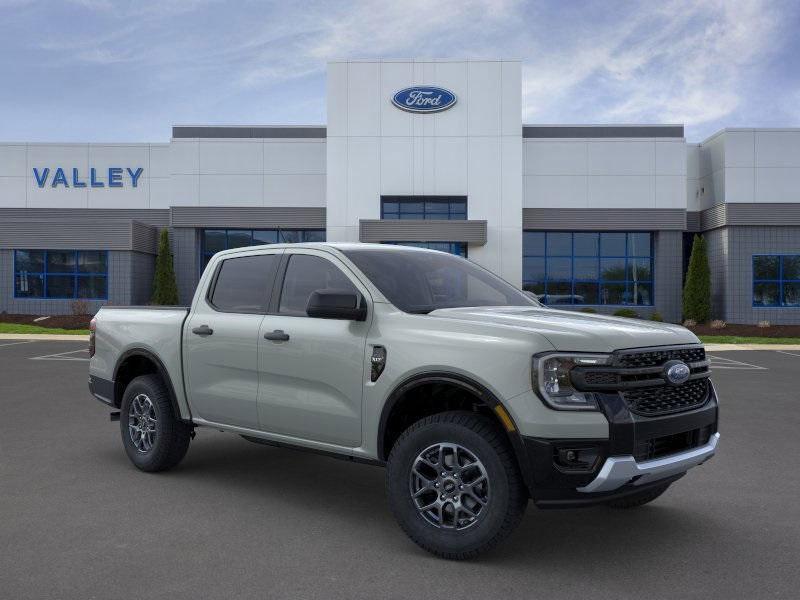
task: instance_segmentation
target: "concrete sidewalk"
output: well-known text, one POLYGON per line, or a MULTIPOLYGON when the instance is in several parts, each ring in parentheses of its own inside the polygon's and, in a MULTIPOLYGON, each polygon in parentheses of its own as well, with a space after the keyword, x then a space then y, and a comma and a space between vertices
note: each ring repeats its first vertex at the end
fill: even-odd
POLYGON ((796 344, 713 344, 705 344, 705 349, 710 352, 733 351, 747 350, 752 351, 756 350, 791 351, 795 351, 800 352, 800 345, 796 344))
POLYGON ((90 337, 86 335, 54 334, 0 334, 0 340, 6 340, 57 341, 65 341, 88 342, 90 337))

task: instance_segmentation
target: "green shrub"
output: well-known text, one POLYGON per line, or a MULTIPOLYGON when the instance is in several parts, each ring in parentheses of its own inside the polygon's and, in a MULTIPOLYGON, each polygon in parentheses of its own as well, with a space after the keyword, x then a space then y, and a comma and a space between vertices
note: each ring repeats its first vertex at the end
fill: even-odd
POLYGON ((156 262, 152 296, 151 303, 155 305, 177 305, 179 302, 177 286, 173 264, 173 258, 170 246, 168 231, 165 229, 161 231, 156 262))
POLYGON ((709 319, 711 310, 710 293, 710 274, 705 239, 701 236, 695 234, 683 293, 683 308, 684 318, 701 323, 705 322, 709 319))
POLYGON ((615 316, 629 318, 639 318, 638 313, 632 309, 626 308, 620 308, 612 314, 615 316))
POLYGON ((658 322, 663 322, 664 320, 662 316, 661 316, 659 312, 655 311, 656 312, 653 312, 650 318, 650 320, 658 322))
POLYGON ((586 313, 595 314, 598 312, 593 308, 589 307, 586 307, 579 309, 579 312, 586 313))

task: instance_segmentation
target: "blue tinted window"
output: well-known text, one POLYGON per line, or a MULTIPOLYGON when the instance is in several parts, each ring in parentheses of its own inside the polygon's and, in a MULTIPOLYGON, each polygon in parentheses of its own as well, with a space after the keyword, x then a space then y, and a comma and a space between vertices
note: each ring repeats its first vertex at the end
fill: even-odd
POLYGON ((383 196, 381 200, 381 219, 407 219, 430 220, 434 219, 449 220, 467 220, 467 197, 437 196, 383 196))
POLYGON ((753 285, 752 304, 756 307, 800 307, 800 255, 754 255, 752 259, 753 285))
POLYGON ((383 242, 388 244, 409 246, 432 249, 448 253, 467 258, 467 244, 462 242, 423 242, 401 241, 393 241, 391 242, 383 242))
POLYGON ((21 298, 80 299, 104 300, 108 298, 108 252, 95 250, 14 250, 14 297, 21 298))
POLYGON ((318 242, 325 241, 325 230, 311 229, 257 229, 253 230, 245 229, 207 229, 202 231, 201 252, 201 267, 205 268, 212 256, 218 252, 229 249, 254 245, 262 245, 276 243, 318 242))
POLYGON ((652 234, 648 232, 576 232, 526 231, 523 235, 523 284, 525 289, 534 293, 544 303, 553 305, 561 304, 653 305, 653 267, 652 234))

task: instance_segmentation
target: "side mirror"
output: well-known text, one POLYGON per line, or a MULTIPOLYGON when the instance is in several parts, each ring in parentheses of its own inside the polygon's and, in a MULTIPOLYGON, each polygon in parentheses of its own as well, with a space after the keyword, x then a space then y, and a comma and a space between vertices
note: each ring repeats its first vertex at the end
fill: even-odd
POLYGON ((316 290, 310 295, 307 307, 307 316, 315 318, 362 321, 366 319, 366 305, 360 294, 351 291, 333 290, 316 290))

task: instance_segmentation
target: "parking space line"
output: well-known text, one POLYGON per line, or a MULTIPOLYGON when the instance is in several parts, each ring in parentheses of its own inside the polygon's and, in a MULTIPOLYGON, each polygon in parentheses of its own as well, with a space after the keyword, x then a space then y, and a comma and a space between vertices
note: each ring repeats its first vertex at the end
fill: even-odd
POLYGON ((711 364, 712 370, 724 369, 741 370, 769 370, 765 367, 756 365, 714 355, 707 355, 711 360, 711 364))
POLYGON ((91 359, 87 358, 69 357, 65 355, 80 353, 88 353, 88 349, 82 349, 47 355, 36 357, 31 357, 30 360, 39 360, 62 361, 85 361, 87 362, 91 359))
POLYGON ((775 352, 791 356, 800 357, 800 354, 796 353, 789 352, 785 351, 778 350, 775 352))
POLYGON ((0 347, 15 346, 13 345, 26 344, 33 343, 37 340, 28 340, 24 341, 20 341, 1 344, 0 343, 0 347))

